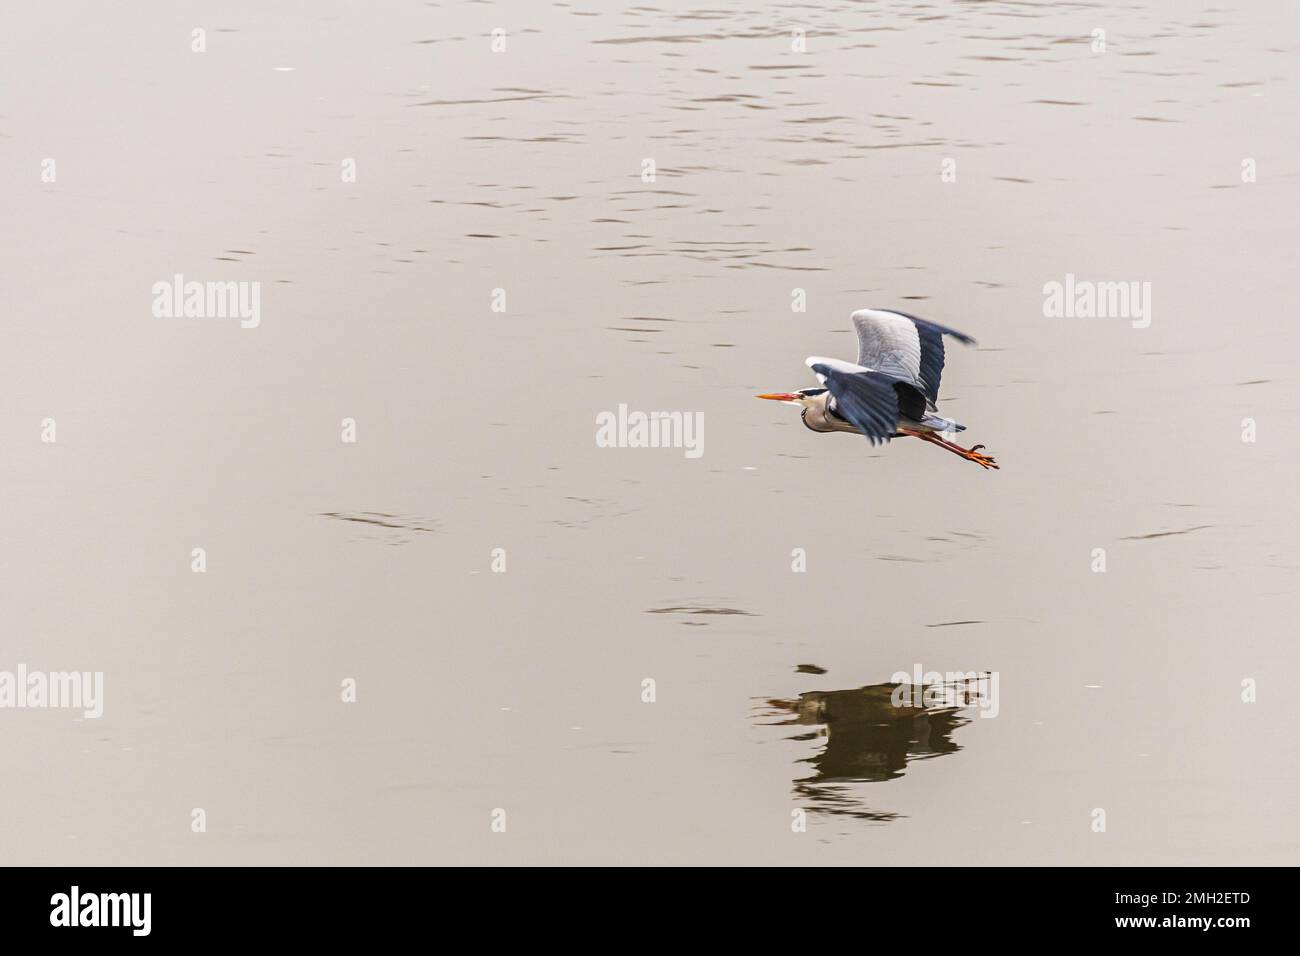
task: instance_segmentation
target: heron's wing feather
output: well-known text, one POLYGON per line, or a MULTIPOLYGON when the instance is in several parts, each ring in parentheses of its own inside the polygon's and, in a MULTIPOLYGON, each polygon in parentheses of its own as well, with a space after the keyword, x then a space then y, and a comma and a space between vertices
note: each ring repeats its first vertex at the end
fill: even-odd
POLYGON ((937 401, 940 382, 945 360, 943 336, 950 335, 967 345, 975 344, 975 340, 962 332, 900 312, 867 309, 854 312, 851 317, 859 340, 858 364, 879 371, 916 386, 924 393, 931 409, 937 401))
POLYGON ((810 361, 810 366, 830 392, 834 403, 834 410, 861 431, 873 445, 879 442, 887 442, 894 436, 899 418, 899 398, 893 386, 894 379, 877 371, 847 371, 819 361, 810 361))
POLYGON ((879 310, 859 310, 851 316, 858 338, 859 347, 857 364, 888 375, 900 380, 920 383, 921 348, 917 328, 913 322, 900 314, 879 310))
POLYGON ((892 385, 898 399, 899 410, 901 418, 908 419, 915 422, 922 422, 927 418, 928 406, 926 397, 922 391, 909 383, 893 380, 892 385))
POLYGON ((945 364, 944 336, 949 335, 966 345, 976 345, 974 338, 959 331, 914 317, 906 316, 915 323, 921 346, 921 365, 920 370, 925 392, 932 408, 937 403, 942 372, 945 364))

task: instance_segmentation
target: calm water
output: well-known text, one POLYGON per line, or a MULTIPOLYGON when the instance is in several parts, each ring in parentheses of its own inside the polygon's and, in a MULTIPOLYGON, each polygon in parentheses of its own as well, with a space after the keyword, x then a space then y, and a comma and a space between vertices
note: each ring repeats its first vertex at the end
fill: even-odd
POLYGON ((103 718, 61 710, 0 710, 1 859, 13 863, 1295 863, 1296 606, 1297 228, 1300 14, 1293 3, 958 3, 648 5, 556 4, 224 4, 220 12, 48 2, 5 13, 0 38, 4 305, 0 667, 104 672, 103 718), (950 346, 941 406, 1003 465, 990 473, 915 441, 884 448, 802 429, 795 410, 752 395, 813 385, 805 355, 854 356, 850 310, 898 307, 972 333, 980 347, 950 346), (151 286, 174 277, 260 282, 260 321, 155 318, 151 286), (703 451, 597 448, 595 416, 618 407, 703 413, 703 451), (1152 284, 1150 328, 1119 318, 1045 318, 1043 286, 1066 277, 1152 284), (892 707, 894 673, 997 672, 998 716, 971 706, 892 707))

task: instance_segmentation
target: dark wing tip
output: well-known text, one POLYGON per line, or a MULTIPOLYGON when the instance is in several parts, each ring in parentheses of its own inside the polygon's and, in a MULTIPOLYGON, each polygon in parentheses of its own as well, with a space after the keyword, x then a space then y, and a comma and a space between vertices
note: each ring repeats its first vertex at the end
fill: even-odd
POLYGON ((940 334, 951 336, 966 345, 973 346, 979 344, 972 336, 958 330, 903 312, 896 312, 910 320, 920 328, 932 330, 940 334))
POLYGON ((969 335, 958 330, 924 320, 920 320, 913 318, 914 322, 923 327, 928 326, 938 333, 952 337, 965 345, 972 346, 977 344, 976 339, 969 335))

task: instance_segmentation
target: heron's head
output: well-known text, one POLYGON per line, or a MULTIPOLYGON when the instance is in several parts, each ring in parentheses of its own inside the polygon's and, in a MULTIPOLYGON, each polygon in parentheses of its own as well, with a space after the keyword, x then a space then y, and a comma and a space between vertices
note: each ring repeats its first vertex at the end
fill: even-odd
POLYGON ((778 401, 806 408, 813 407, 826 392, 827 388, 806 388, 793 392, 768 393, 758 394, 758 398, 778 401))

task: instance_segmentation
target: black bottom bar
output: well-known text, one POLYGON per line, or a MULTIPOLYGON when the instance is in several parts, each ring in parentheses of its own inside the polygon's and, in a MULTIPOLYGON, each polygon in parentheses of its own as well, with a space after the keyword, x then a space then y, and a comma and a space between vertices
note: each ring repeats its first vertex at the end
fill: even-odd
POLYGON ((970 940, 970 932, 997 932, 1000 939, 1053 939, 1103 935, 1146 942, 1201 937, 1229 943, 1260 929, 1283 929, 1282 906, 1294 873, 1275 869, 994 869, 937 867, 872 869, 695 870, 593 873, 578 868, 539 879, 536 872, 503 872, 484 869, 263 869, 51 868, 1 871, 0 917, 7 942, 100 944, 150 939, 173 943, 247 942, 280 939, 329 943, 399 941, 419 929, 432 941, 473 925, 529 933, 541 927, 585 937, 601 924, 624 923, 632 935, 689 929, 699 923, 742 936, 783 923, 795 934, 853 933, 914 938, 917 932, 970 940))

